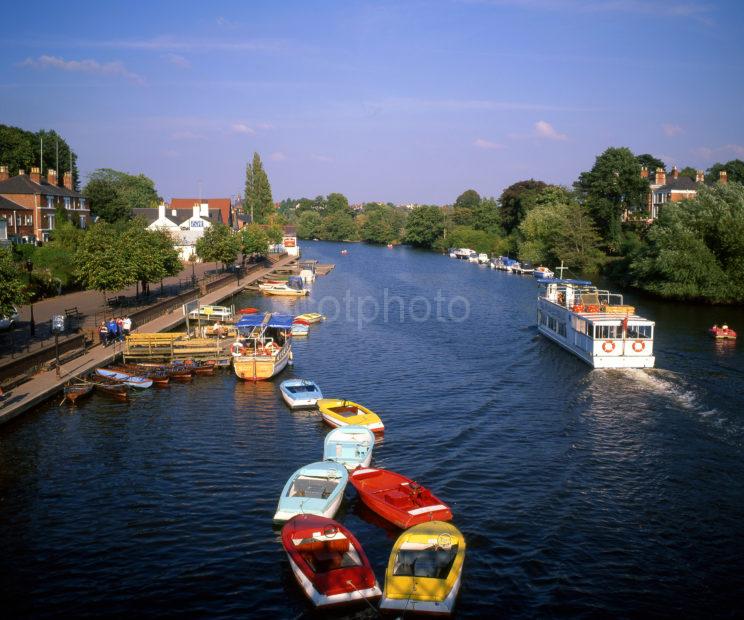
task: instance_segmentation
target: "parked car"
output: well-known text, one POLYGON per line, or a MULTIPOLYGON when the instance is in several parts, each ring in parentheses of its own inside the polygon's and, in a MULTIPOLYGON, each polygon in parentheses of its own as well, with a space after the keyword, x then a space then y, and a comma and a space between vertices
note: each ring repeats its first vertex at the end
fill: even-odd
POLYGON ((6 330, 10 328, 19 320, 19 316, 17 308, 14 305, 14 311, 12 315, 8 316, 4 316, 0 317, 0 330, 6 330))

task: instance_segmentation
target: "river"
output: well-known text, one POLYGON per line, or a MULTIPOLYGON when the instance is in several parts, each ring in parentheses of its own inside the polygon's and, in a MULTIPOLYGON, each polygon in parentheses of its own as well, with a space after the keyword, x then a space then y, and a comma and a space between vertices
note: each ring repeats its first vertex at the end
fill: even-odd
MULTIPOLYGON (((287 300, 242 294, 235 307, 326 312, 330 320, 311 328, 311 336, 294 344, 295 365, 280 376, 317 380, 326 396, 354 399, 378 411, 387 426, 384 440, 376 446, 374 463, 421 481, 450 505, 468 546, 457 617, 658 617, 738 615, 744 575, 744 361, 740 347, 716 344, 704 330, 724 320, 744 332, 744 311, 629 298, 643 314, 656 321, 656 370, 595 371, 538 334, 535 326, 536 286, 534 280, 411 249, 305 242, 304 256, 337 264, 336 269, 316 282, 308 299, 287 300)), ((296 468, 321 458, 325 428, 316 413, 288 411, 274 382, 246 383, 225 372, 161 390, 146 390, 126 405, 96 395, 76 408, 52 402, 0 429, 0 598, 14 616, 52 617, 135 616, 314 618, 295 583, 271 520, 282 485, 296 468)), ((362 542, 381 583, 395 532, 382 527, 362 507, 350 485, 338 516, 362 542)), ((360 608, 351 617, 372 617, 372 610, 360 608)))

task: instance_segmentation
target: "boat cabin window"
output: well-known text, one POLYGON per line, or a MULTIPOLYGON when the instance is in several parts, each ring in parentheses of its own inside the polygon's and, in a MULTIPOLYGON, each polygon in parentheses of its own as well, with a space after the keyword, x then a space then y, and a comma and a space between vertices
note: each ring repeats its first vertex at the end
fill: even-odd
POLYGON ((649 324, 643 325, 629 325, 627 331, 627 337, 630 339, 651 339, 653 332, 653 326, 649 324))
POLYGON ((594 339, 617 339, 622 338, 622 329, 621 325, 594 325, 594 339))
POLYGON ((288 497, 305 497, 319 499, 327 499, 336 487, 338 483, 334 480, 300 477, 292 485, 289 491, 288 497))
POLYGON ((350 406, 341 406, 337 407, 330 408, 333 412, 341 416, 346 418, 355 416, 361 413, 356 407, 350 406))
POLYGON ((456 557, 458 545, 454 544, 448 550, 436 545, 421 550, 401 549, 397 555, 393 571, 394 576, 405 576, 424 577, 440 579, 445 579, 449 573, 456 557))
POLYGON ((311 392, 315 392, 315 387, 310 385, 299 385, 295 386, 289 386, 285 389, 294 394, 311 392))

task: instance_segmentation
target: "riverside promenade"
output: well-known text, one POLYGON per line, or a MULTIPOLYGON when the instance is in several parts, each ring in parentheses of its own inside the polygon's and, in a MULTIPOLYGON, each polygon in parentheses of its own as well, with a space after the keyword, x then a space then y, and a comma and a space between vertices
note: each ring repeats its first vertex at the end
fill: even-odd
MULTIPOLYGON (((0 403, 0 425, 7 422, 38 405, 61 391, 65 383, 72 378, 114 361, 122 353, 122 343, 116 343, 108 347, 94 346, 83 355, 60 365, 58 377, 57 369, 40 372, 28 381, 12 389, 0 403)), ((246 286, 295 261, 297 257, 285 256, 271 265, 248 274, 239 281, 232 282, 197 299, 201 305, 216 304, 240 291, 246 286)), ((165 331, 178 325, 186 319, 180 307, 137 327, 134 331, 149 333, 165 331)))

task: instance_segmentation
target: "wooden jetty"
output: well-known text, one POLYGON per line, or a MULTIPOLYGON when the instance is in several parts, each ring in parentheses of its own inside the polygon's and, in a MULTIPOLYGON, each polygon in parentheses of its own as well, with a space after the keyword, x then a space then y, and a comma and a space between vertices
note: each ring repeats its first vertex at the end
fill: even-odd
POLYGON ((125 363, 162 362, 184 361, 188 360, 199 361, 214 361, 221 365, 228 365, 231 357, 229 349, 230 343, 224 339, 212 338, 190 338, 186 333, 179 332, 175 333, 138 333, 127 336, 122 354, 125 363))

